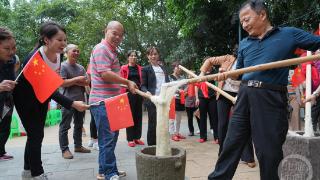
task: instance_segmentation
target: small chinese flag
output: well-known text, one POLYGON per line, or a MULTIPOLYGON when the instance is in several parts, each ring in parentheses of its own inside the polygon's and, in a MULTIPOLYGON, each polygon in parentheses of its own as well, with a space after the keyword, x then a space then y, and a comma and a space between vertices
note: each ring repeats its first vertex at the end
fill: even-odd
POLYGON ((180 102, 181 104, 185 104, 185 95, 184 90, 180 90, 180 102))
POLYGON ((39 52, 38 50, 31 58, 25 67, 23 71, 24 77, 28 80, 31 85, 38 100, 42 103, 46 101, 53 93, 59 87, 62 85, 63 81, 60 76, 47 65, 44 61, 39 52))
POLYGON ((126 93, 110 98, 104 100, 108 119, 109 120, 110 128, 112 131, 116 131, 121 129, 124 128, 130 127, 134 125, 133 119, 129 102, 128 98, 127 93, 126 93))
POLYGON ((170 106, 169 115, 169 119, 173 119, 174 121, 175 117, 175 99, 174 97, 171 101, 170 106))

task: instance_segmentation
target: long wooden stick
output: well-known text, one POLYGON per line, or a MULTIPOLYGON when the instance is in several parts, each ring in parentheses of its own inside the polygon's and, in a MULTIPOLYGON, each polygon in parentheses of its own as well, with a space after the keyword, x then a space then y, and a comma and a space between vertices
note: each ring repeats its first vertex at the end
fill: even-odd
MULTIPOLYGON (((226 92, 214 85, 208 82, 205 83, 209 86, 207 87, 209 87, 220 93, 222 95, 228 99, 232 101, 233 104, 235 104, 236 100, 237 99, 226 92)), ((199 77, 196 74, 186 68, 181 65, 179 65, 179 68, 183 70, 185 72, 193 77, 196 77, 194 78, 199 77)))
POLYGON ((216 80, 220 74, 221 75, 225 76, 225 78, 227 78, 231 76, 235 76, 250 72, 267 70, 277 68, 285 67, 302 63, 311 61, 320 60, 320 54, 316 54, 318 55, 307 56, 303 57, 295 58, 284 60, 280 60, 276 62, 274 62, 263 64, 258 65, 229 71, 221 73, 209 75, 188 79, 188 83, 205 82, 203 81, 216 80))
MULTIPOLYGON (((149 94, 142 91, 138 89, 135 89, 136 93, 139 95, 148 99, 151 99, 152 95, 149 94)), ((124 88, 129 88, 125 85, 121 84, 120 86, 124 88)))

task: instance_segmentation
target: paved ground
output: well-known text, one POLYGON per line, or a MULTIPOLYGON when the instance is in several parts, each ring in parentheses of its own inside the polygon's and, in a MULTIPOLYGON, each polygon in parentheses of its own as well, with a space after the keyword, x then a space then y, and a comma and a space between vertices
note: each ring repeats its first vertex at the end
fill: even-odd
MULTIPOLYGON (((45 171, 47 173, 50 180, 94 180, 96 176, 98 167, 97 162, 98 151, 93 150, 91 154, 83 154, 75 153, 73 160, 66 160, 61 157, 61 153, 58 144, 58 125, 45 128, 45 138, 43 142, 42 155, 42 159, 45 171)), ((186 179, 191 180, 203 180, 207 179, 207 175, 213 170, 217 158, 218 146, 212 143, 212 136, 208 135, 209 141, 201 144, 196 141, 200 136, 189 137, 185 140, 178 142, 172 142, 173 145, 179 146, 185 148, 187 152, 186 179)), ((4 162, 0 162, 0 180, 16 180, 21 179, 20 175, 23 168, 23 156, 26 137, 16 137, 8 141, 7 146, 7 151, 15 157, 14 160, 4 162)), ((118 164, 118 168, 127 172, 127 177, 121 179, 126 180, 136 180, 135 155, 135 151, 138 151, 141 147, 137 146, 131 149, 127 146, 125 130, 121 130, 116 150, 118 164)), ((259 179, 259 168, 250 168, 243 164, 239 164, 234 180, 255 180, 259 179)), ((188 132, 186 117, 184 117, 182 121, 182 134, 187 134, 188 132)), ((146 118, 144 114, 143 131, 143 135, 142 140, 146 140, 146 131, 147 129, 146 118)), ((85 124, 88 135, 89 134, 89 124, 90 118, 87 114, 85 124)), ((85 146, 89 140, 89 136, 83 138, 84 144, 85 146)), ((72 135, 72 131, 70 131, 69 136, 70 143, 73 144, 72 135)), ((73 152, 72 144, 70 147, 73 152)))

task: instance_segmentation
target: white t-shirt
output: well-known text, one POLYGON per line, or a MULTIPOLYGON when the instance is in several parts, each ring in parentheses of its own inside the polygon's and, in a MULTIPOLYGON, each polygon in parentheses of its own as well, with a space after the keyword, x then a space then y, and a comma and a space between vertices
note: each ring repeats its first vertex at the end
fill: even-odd
POLYGON ((59 73, 60 67, 60 54, 55 54, 57 55, 57 59, 56 63, 51 62, 45 54, 44 52, 44 48, 42 45, 39 49, 40 52, 45 62, 50 68, 58 73, 59 73))
MULTIPOLYGON (((225 91, 233 92, 237 93, 239 91, 239 87, 241 82, 240 81, 232 80, 231 78, 227 78, 225 81, 225 83, 222 89, 225 91)), ((231 70, 235 70, 236 68, 237 61, 235 61, 231 69, 231 70)))
POLYGON ((163 83, 165 83, 165 75, 161 67, 159 66, 152 66, 153 69, 155 73, 156 79, 156 86, 155 95, 159 95, 160 94, 160 90, 163 83))

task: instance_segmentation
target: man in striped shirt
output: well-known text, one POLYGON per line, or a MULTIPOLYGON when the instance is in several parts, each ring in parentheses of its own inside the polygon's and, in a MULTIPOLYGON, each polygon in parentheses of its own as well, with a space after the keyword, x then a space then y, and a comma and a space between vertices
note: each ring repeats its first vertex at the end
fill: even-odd
MULTIPOLYGON (((135 83, 119 76, 120 66, 117 56, 116 49, 123 40, 124 30, 123 25, 117 21, 110 21, 107 25, 104 31, 105 33, 105 38, 98 44, 93 49, 90 60, 91 74, 91 90, 89 100, 90 104, 102 101, 107 98, 115 96, 120 94, 120 84, 124 84, 128 86, 129 90, 134 94, 137 87, 135 83)), ((109 122, 107 120, 104 103, 99 103, 98 105, 90 107, 95 120, 98 132, 99 156, 99 173, 98 178, 109 180, 118 180, 123 173, 119 173, 116 163, 116 158, 114 152, 118 137, 119 131, 114 132, 110 130, 109 122)))

